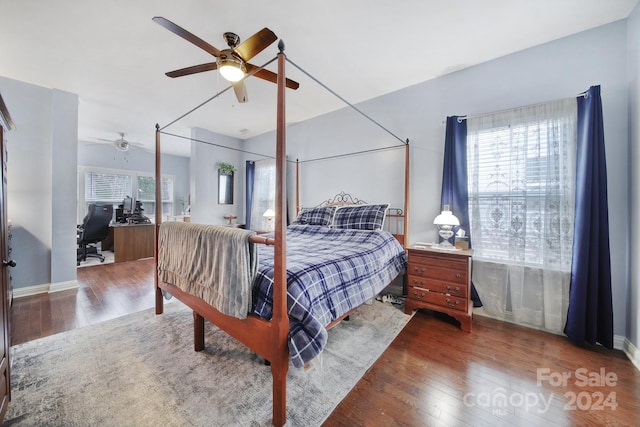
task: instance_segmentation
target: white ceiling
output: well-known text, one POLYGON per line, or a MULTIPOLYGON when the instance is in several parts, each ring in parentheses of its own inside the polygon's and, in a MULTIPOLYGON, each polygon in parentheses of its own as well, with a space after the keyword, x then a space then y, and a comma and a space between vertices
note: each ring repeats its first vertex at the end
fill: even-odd
MULTIPOLYGON (((152 17, 163 16, 220 49, 227 47, 221 35, 227 30, 237 33, 244 40, 266 26, 285 42, 288 59, 353 104, 498 57, 627 17, 639 0, 340 0, 311 1, 293 0, 252 1, 172 0, 0 0, 0 75, 33 84, 79 94, 79 136, 80 140, 117 139, 123 131, 129 140, 153 147, 155 124, 166 125, 228 86, 216 71, 172 79, 165 76, 165 72, 215 60, 212 56, 153 22, 152 17)), ((165 130, 186 136, 192 126, 243 139, 275 129, 275 84, 251 77, 246 82, 250 102, 240 105, 231 90, 165 130)), ((300 83, 298 91, 287 90, 287 120, 292 124, 345 106, 342 102, 289 64, 286 75, 300 83)), ((259 66, 275 57, 278 51, 276 42, 250 61, 259 66)), ((188 141, 175 140, 166 151, 188 156, 188 141)), ((275 62, 266 68, 276 71, 275 62)))

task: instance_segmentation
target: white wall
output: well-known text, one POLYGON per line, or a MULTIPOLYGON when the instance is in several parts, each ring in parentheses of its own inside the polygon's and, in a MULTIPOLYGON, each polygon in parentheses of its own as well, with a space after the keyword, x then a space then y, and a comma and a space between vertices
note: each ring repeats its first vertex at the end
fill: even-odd
POLYGON ((630 185, 628 191, 630 202, 630 220, 627 226, 631 230, 629 234, 630 238, 629 266, 630 270, 630 288, 628 294, 627 314, 629 313, 627 324, 628 332, 627 336, 636 349, 640 346, 640 261, 640 225, 638 221, 640 217, 640 165, 640 33, 640 6, 638 4, 627 21, 628 37, 628 54, 629 66, 628 70, 629 80, 629 104, 630 108, 629 115, 630 130, 629 139, 629 151, 630 185))
MULTIPOLYGON (((629 222, 629 167, 627 45, 627 21, 621 21, 529 49, 447 75, 359 104, 359 108, 403 139, 408 137, 411 142, 411 176, 410 241, 432 241, 436 235, 432 222, 439 210, 445 128, 443 121, 450 115, 474 115, 578 95, 593 85, 601 85, 602 93, 608 175, 609 210, 619 218, 611 224, 611 249, 615 335, 627 336, 627 328, 629 269, 629 234, 626 226, 629 222)), ((398 152, 394 151, 301 167, 303 200, 321 200, 343 189, 367 200, 402 201, 403 186, 399 180, 402 175, 403 161, 398 152)), ((290 157, 303 159, 392 145, 397 141, 373 125, 366 122, 350 109, 343 110, 288 127, 287 136, 290 157)), ((253 150, 253 144, 264 144, 273 135, 263 135, 248 141, 247 147, 253 150)), ((314 84, 303 80, 300 84, 314 84)))

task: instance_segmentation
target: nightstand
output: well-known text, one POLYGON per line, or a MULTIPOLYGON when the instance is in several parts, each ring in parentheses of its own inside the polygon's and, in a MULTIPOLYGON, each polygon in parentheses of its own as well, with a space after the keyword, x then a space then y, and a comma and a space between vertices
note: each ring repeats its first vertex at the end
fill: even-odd
POLYGON ((414 310, 423 308, 447 314, 460 322, 460 326, 463 331, 471 332, 471 324, 473 304, 470 297, 472 250, 443 250, 428 246, 412 246, 407 248, 408 258, 408 279, 407 298, 405 302, 405 313, 409 314, 414 310))

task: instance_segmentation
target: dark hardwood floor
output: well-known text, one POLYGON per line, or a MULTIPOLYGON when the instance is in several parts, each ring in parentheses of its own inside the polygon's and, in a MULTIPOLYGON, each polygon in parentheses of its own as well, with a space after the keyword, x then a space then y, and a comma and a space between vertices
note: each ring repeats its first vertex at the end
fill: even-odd
MULTIPOLYGON (((325 426, 504 426, 637 425, 640 414, 640 374, 622 352, 596 348, 582 348, 574 345, 566 338, 478 316, 474 317, 472 334, 462 332, 452 320, 436 313, 418 312, 396 339, 324 423, 325 426)), ((79 289, 51 294, 20 298, 13 301, 11 316, 13 345, 67 330, 88 325, 152 307, 154 303, 153 276, 153 260, 145 260, 77 269, 79 289)))
POLYGON ((12 344, 15 345, 38 338, 104 321, 146 309, 154 307, 155 299, 153 269, 153 259, 77 268, 78 289, 14 299, 11 308, 11 316, 12 344))

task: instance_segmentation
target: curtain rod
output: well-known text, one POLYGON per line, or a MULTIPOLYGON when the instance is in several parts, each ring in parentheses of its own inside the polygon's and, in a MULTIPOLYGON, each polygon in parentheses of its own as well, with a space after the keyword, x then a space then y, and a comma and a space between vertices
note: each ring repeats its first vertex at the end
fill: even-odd
POLYGON ((402 139, 389 130, 378 122, 366 114, 327 86, 321 82, 316 78, 292 61, 287 57, 286 60, 300 71, 306 75, 317 83, 326 90, 350 107, 386 132, 405 145, 409 143, 408 138, 406 141, 402 139))
MULTIPOLYGON (((506 112, 512 110, 516 108, 524 108, 537 106, 545 104, 551 102, 564 100, 572 98, 570 97, 566 97, 550 101, 546 101, 538 103, 522 106, 505 109, 492 112, 484 113, 475 115, 471 115, 459 116, 457 119, 459 123, 467 119, 480 117, 488 115, 501 113, 506 112)), ((582 96, 586 98, 588 97, 588 91, 584 91, 576 95, 576 98, 582 96)), ((441 122, 442 125, 446 124, 446 119, 441 122)))
POLYGON ((299 160, 298 163, 306 163, 318 161, 351 156, 381 151, 392 150, 402 148, 402 146, 396 145, 394 146, 384 147, 373 149, 364 150, 360 151, 343 154, 339 154, 306 160, 299 160))
MULTIPOLYGON (((164 131, 160 130, 160 133, 178 138, 185 139, 196 142, 203 143, 209 145, 234 151, 258 156, 266 158, 275 159, 276 157, 272 155, 267 155, 259 153, 249 151, 237 148, 230 147, 225 145, 215 143, 181 135, 174 134, 164 131)), ((287 160, 289 162, 293 163, 293 161, 287 160)))
MULTIPOLYGON (((160 133, 166 135, 182 139, 186 139, 192 141, 197 142, 246 154, 250 154, 264 158, 275 159, 275 156, 250 151, 202 140, 190 137, 159 130, 160 133)), ((392 150, 402 148, 398 145, 393 146, 377 148, 329 156, 305 160, 296 159, 295 161, 287 159, 287 163, 305 163, 336 158, 345 157, 380 151, 392 150)))

